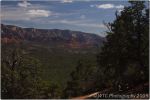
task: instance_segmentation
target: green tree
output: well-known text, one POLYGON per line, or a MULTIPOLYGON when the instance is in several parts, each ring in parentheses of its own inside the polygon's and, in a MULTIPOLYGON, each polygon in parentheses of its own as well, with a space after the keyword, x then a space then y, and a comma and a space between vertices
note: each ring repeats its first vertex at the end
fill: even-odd
POLYGON ((27 55, 23 55, 22 50, 18 49, 14 49, 14 50, 10 48, 4 51, 3 50, 2 59, 2 75, 1 73, 2 81, 2 98, 13 99, 34 99, 47 98, 45 99, 53 98, 57 98, 58 96, 58 86, 54 84, 50 84, 50 85, 41 78, 42 71, 40 61, 32 57, 27 55))
MULTIPOLYGON (((103 86, 109 87, 112 86, 118 86, 118 84, 123 86, 127 83, 132 84, 137 84, 144 81, 148 81, 148 54, 149 38, 148 40, 149 32, 149 15, 148 13, 149 11, 145 6, 143 1, 132 1, 130 2, 131 6, 125 7, 123 11, 119 12, 121 13, 116 12, 116 20, 112 23, 108 23, 107 27, 108 26, 109 30, 107 33, 106 40, 103 47, 102 48, 102 52, 98 55, 97 59, 99 66, 99 77, 98 82, 103 82, 103 86), (132 80, 133 78, 132 83, 128 83, 132 80)), ((103 87, 101 83, 99 87, 103 87)))
POLYGON ((71 77, 70 81, 67 82, 67 87, 65 88, 63 97, 66 98, 68 98, 82 95, 89 92, 89 90, 92 90, 94 82, 93 74, 94 75, 96 71, 96 66, 90 63, 91 62, 85 62, 87 61, 83 62, 79 61, 77 64, 76 68, 71 74, 70 73, 71 77))

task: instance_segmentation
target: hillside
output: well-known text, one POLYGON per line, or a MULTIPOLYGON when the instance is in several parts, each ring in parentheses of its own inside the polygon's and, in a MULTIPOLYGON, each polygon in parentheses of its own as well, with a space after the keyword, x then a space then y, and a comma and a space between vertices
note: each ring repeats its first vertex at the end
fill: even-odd
POLYGON ((12 42, 19 43, 25 41, 40 43, 44 44, 48 44, 50 46, 69 48, 85 48, 98 47, 103 44, 102 43, 104 39, 104 38, 94 34, 87 33, 76 31, 67 30, 51 29, 43 29, 27 28, 23 28, 16 26, 10 25, 6 25, 2 24, 1 27, 2 31, 1 32, 2 39, 2 43, 14 43, 12 42))
POLYGON ((104 38, 94 34, 80 32, 67 30, 51 29, 43 29, 23 28, 19 27, 10 25, 6 25, 2 24, 1 26, 1 30, 2 52, 2 58, 3 58, 8 55, 9 50, 12 50, 18 48, 22 49, 24 55, 29 55, 27 56, 33 57, 37 59, 41 62, 43 73, 43 79, 52 83, 55 83, 63 86, 60 87, 64 88, 66 84, 66 82, 69 78, 70 77, 70 73, 75 68, 78 61, 81 60, 84 62, 88 62, 94 65, 92 66, 95 66, 96 62, 96 55, 99 50, 100 46, 101 46, 104 39, 104 38))

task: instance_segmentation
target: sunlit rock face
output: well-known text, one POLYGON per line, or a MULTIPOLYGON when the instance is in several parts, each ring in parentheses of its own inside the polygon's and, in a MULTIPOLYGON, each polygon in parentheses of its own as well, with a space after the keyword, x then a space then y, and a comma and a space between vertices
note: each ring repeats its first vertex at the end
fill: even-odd
POLYGON ((2 40, 1 38, 2 43, 18 43, 26 41, 33 42, 45 43, 49 45, 54 45, 58 47, 76 48, 84 48, 97 47, 101 46, 104 40, 104 38, 99 36, 95 34, 87 33, 76 31, 65 30, 53 29, 43 29, 27 28, 23 28, 16 26, 11 25, 7 25, 1 24, 1 34, 2 40))

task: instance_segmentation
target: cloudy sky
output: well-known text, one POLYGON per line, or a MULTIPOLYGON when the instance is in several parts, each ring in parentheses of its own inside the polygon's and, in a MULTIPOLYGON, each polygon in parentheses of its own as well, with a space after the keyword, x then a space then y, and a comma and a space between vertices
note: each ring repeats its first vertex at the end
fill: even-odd
POLYGON ((91 33, 95 33, 102 36, 105 36, 105 31, 107 30, 103 22, 112 22, 115 18, 115 12, 118 11, 118 12, 122 10, 125 6, 129 5, 128 2, 124 1, 101 1, 95 0, 97 1, 87 0, 82 1, 68 0, 62 0, 58 1, 54 0, 49 1, 51 0, 32 1, 28 0, 29 1, 23 0, 25 1, 2 1, 1 4, 1 15, 2 23, 5 24, 18 25, 16 26, 27 27, 37 28, 50 29, 67 29, 91 33))

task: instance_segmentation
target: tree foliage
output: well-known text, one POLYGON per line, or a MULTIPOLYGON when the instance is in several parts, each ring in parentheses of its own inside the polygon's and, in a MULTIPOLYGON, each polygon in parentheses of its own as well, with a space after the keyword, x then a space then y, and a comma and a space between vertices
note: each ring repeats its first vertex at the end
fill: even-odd
POLYGON ((2 80, 2 98, 20 99, 31 98, 29 99, 36 98, 52 98, 56 96, 56 92, 58 88, 57 85, 48 85, 48 83, 46 81, 42 80, 41 75, 42 71, 40 61, 34 58, 27 55, 23 55, 22 50, 18 49, 9 49, 5 51, 2 52, 5 54, 2 54, 2 72, 1 76, 2 80))
POLYGON ((85 62, 81 61, 80 60, 77 64, 76 69, 70 74, 71 78, 67 83, 67 86, 64 91, 64 98, 68 98, 77 96, 82 95, 86 93, 92 92, 91 91, 92 89, 94 85, 93 86, 94 75, 96 71, 96 66, 86 61, 85 62))
MULTIPOLYGON (((120 12, 116 12, 116 20, 113 22, 108 24, 110 31, 107 32, 106 40, 103 47, 102 48, 102 52, 98 55, 99 71, 99 79, 98 77, 99 83, 102 79, 103 81, 103 87, 106 86, 106 87, 115 86, 121 85, 123 88, 125 84, 131 84, 129 85, 137 84, 141 82, 148 81, 148 70, 149 66, 148 65, 148 58, 149 38, 149 9, 144 5, 146 4, 142 1, 130 1, 130 6, 124 8, 124 10, 120 12)), ((100 84, 101 88, 102 84, 100 84)))

